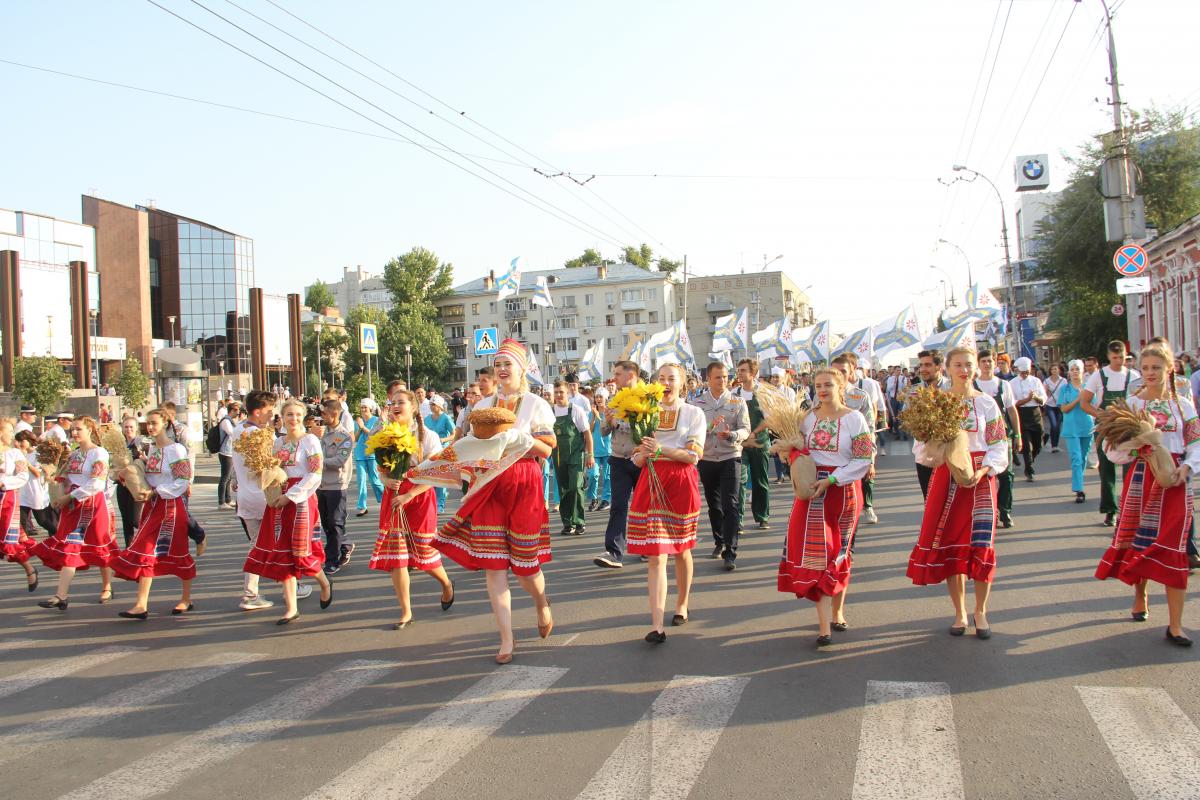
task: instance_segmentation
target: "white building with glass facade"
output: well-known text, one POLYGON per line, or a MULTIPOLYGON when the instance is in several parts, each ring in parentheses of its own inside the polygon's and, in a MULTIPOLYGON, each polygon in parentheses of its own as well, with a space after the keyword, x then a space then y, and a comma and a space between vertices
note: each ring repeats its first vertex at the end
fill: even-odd
POLYGON ((336 282, 327 284, 336 301, 337 308, 345 314, 358 305, 365 305, 388 312, 392 306, 391 296, 383 282, 382 277, 366 271, 359 265, 353 268, 344 266, 342 279, 336 282))

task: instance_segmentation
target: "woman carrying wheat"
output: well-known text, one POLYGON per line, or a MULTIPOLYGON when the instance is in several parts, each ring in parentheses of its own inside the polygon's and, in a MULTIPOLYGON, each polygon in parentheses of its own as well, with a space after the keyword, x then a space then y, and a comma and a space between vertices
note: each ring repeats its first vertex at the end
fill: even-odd
POLYGON ((1008 467, 1007 434, 996 401, 972 387, 978 361, 974 349, 959 347, 949 351, 946 361, 952 385, 947 392, 931 387, 920 390, 902 413, 903 424, 916 440, 914 451, 918 464, 934 467, 925 504, 918 542, 911 552, 906 575, 917 585, 930 585, 946 580, 955 615, 949 634, 961 637, 967 629, 966 578, 974 580, 975 607, 973 619, 977 638, 988 639, 991 634, 987 618, 987 605, 996 567, 994 540, 997 512, 997 485, 995 476, 1008 467))

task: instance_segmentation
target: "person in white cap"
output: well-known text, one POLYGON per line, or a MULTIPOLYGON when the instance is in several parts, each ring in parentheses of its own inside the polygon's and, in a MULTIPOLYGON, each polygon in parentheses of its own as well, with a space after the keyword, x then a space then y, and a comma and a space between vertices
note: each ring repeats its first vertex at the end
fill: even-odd
POLYGON ((1018 375, 1009 382, 1021 422, 1021 452, 1024 471, 1027 481, 1033 481, 1035 472, 1033 465, 1041 450, 1043 434, 1042 417, 1042 407, 1046 401, 1045 387, 1039 379, 1031 375, 1032 361, 1026 357, 1020 357, 1013 363, 1018 375))
POLYGON ((789 384, 787 377, 787 371, 779 367, 774 367, 771 371, 772 383, 780 388, 788 398, 790 402, 794 401, 796 396, 796 392, 789 384))
POLYGON ((30 405, 22 405, 20 409, 20 417, 15 426, 14 435, 24 431, 33 432, 33 424, 36 420, 36 409, 30 405))
POLYGON ((42 437, 44 439, 55 439, 63 444, 70 445, 70 440, 68 430, 75 416, 68 412, 59 412, 56 418, 56 423, 48 425, 45 430, 42 437))
MULTIPOLYGON (((426 429, 432 431, 438 436, 441 448, 445 448, 451 444, 454 438, 455 427, 454 422, 449 414, 445 412, 445 402, 441 395, 435 393, 429 396, 428 402, 430 410, 428 414, 423 417, 423 422, 426 429)), ((444 512, 448 494, 448 489, 441 487, 435 487, 435 494, 438 514, 444 512)))

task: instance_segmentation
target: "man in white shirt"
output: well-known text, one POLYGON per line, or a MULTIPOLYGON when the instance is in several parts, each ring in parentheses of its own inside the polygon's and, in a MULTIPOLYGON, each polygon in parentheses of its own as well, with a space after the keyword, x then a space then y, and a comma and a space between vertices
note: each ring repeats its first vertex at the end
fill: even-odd
POLYGON ((787 371, 779 367, 775 367, 771 369, 771 383, 782 391, 787 397, 790 402, 794 402, 796 395, 795 390, 791 387, 787 378, 787 371))
POLYGON ((69 412, 59 412, 53 423, 48 425, 42 437, 44 439, 55 439, 64 444, 69 444, 70 440, 68 430, 74 418, 73 414, 69 412))
POLYGON ((1034 479, 1034 463, 1041 450, 1043 436, 1042 407, 1046 401, 1045 388, 1040 379, 1031 374, 1032 361, 1026 357, 1020 357, 1013 363, 1018 375, 1008 382, 1011 387, 1021 423, 1021 453, 1026 479, 1031 483, 1034 479))
POLYGON ((1020 419, 1010 383, 995 375, 993 354, 988 350, 981 350, 978 354, 979 376, 974 383, 977 389, 993 398, 1000 409, 1005 420, 1009 445, 1009 462, 1005 471, 997 475, 998 493, 997 500, 999 525, 1004 528, 1012 528, 1013 494, 1013 483, 1014 477, 1012 453, 1020 449, 1022 441, 1020 419))
POLYGON ((592 412, 592 405, 587 398, 581 395, 579 391, 580 386, 578 374, 574 372, 570 372, 565 375, 565 380, 570 403, 580 408, 590 421, 592 412))
POLYGON ((909 381, 902 371, 900 365, 896 365, 891 368, 885 387, 887 398, 890 422, 890 430, 893 437, 903 439, 907 436, 900 428, 899 413, 902 407, 902 401, 908 387, 909 381))
POLYGON ((14 436, 23 431, 33 432, 33 423, 36 419, 36 409, 30 405, 23 405, 20 409, 20 417, 14 428, 14 436))
POLYGON ((874 432, 877 445, 877 456, 887 456, 884 442, 878 433, 887 428, 888 407, 881 387, 878 381, 871 377, 867 376, 863 370, 859 368, 857 356, 853 352, 845 354, 850 358, 852 373, 848 381, 848 386, 854 386, 861 390, 869 397, 874 410, 875 419, 868 420, 868 428, 874 432))
MULTIPOLYGON (((1088 379, 1080 393, 1080 404, 1084 411, 1094 417, 1104 408, 1127 397, 1129 385, 1132 380, 1140 377, 1140 373, 1125 366, 1126 352, 1124 343, 1117 339, 1109 343, 1107 350, 1109 364, 1093 373, 1088 379)), ((1102 445, 1097 441, 1097 453, 1101 482, 1100 512, 1105 515, 1103 525, 1112 526, 1118 509, 1117 504, 1116 467, 1104 454, 1102 445)))

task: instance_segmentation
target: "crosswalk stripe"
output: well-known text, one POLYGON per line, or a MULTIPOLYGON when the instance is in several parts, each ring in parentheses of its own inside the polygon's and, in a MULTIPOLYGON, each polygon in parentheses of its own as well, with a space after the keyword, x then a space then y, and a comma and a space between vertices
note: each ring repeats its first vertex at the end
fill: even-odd
POLYGON ((943 683, 868 681, 852 795, 853 800, 964 800, 964 790, 949 686, 943 683))
POLYGON ((64 796, 63 800, 93 800, 98 797, 111 797, 123 800, 138 800, 169 792, 190 774, 232 757, 374 681, 396 667, 394 662, 352 660, 312 680, 287 690, 186 738, 172 746, 144 757, 64 796))
POLYGON ((1131 688, 1077 686, 1076 689, 1128 783, 1133 794, 1139 800, 1179 800, 1200 798, 1200 731, 1162 688, 1144 687, 1131 688))
POLYGON ((0 652, 27 646, 34 643, 34 640, 20 639, 10 639, 8 640, 0 641, 0 652))
POLYGON ((308 800, 386 797, 390 800, 415 797, 431 785, 443 774, 564 675, 568 671, 562 668, 519 666, 508 666, 481 680, 430 715, 386 743, 309 796, 308 800))
POLYGON ((36 686, 79 672, 145 649, 138 647, 108 646, 76 656, 60 657, 45 665, 21 672, 6 679, 0 686, 0 698, 16 695, 36 686))
POLYGON ((579 800, 612 800, 617 798, 658 800, 683 799, 689 795, 740 699, 749 678, 737 677, 676 676, 663 690, 640 720, 636 723, 578 796, 579 800))
POLYGON ((44 745, 74 736, 128 714, 147 709, 155 703, 231 671, 264 656, 244 653, 218 653, 197 665, 181 669, 172 669, 129 687, 121 689, 88 703, 41 714, 36 722, 0 736, 0 764, 16 761, 44 745))

